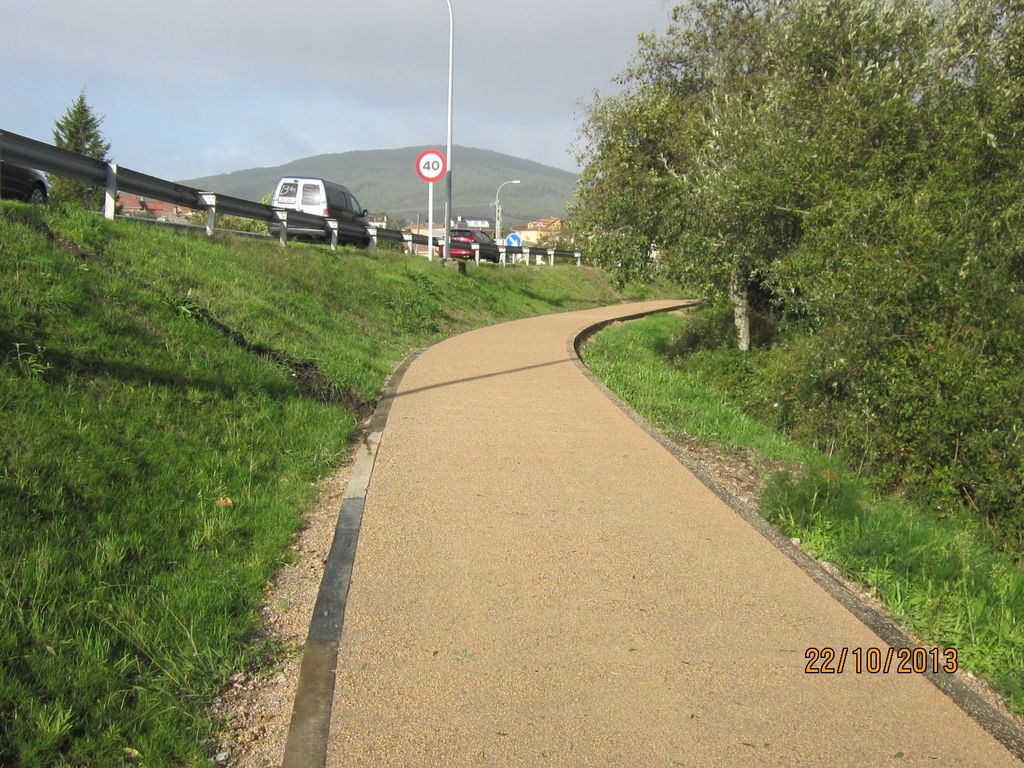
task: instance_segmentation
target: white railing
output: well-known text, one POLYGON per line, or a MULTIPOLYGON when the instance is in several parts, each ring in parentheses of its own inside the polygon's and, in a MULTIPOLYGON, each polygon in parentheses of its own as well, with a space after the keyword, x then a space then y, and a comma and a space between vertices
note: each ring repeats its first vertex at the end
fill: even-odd
MULTIPOLYGON (((333 250, 340 239, 362 241, 369 238, 371 248, 376 248, 380 241, 404 243, 410 253, 415 245, 429 245, 426 236, 373 227, 365 228, 360 225, 296 211, 276 208, 257 202, 197 189, 151 176, 113 163, 97 160, 7 131, 0 130, 0 158, 13 164, 83 181, 105 190, 104 215, 110 219, 114 218, 118 191, 130 193, 197 210, 207 210, 206 234, 214 235, 217 212, 280 226, 279 237, 281 245, 287 244, 289 227, 323 231, 333 250)), ((533 256, 538 264, 554 265, 556 257, 574 259, 577 265, 581 265, 582 253, 539 248, 473 244, 476 262, 480 264, 480 257, 497 257, 500 264, 515 263, 530 264, 533 256)), ((440 244, 435 237, 434 247, 440 244)))

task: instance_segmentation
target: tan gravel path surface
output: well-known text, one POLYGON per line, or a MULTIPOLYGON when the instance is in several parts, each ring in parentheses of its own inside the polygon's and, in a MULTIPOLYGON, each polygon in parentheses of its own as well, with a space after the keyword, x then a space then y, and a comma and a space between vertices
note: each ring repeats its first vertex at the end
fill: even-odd
POLYGON ((917 675, 806 675, 807 647, 885 648, 885 644, 701 483, 585 377, 568 345, 577 331, 597 321, 671 303, 620 306, 518 321, 458 336, 427 350, 409 369, 391 409, 368 493, 342 638, 328 758, 331 766, 1020 766, 1013 756, 925 679, 917 675))

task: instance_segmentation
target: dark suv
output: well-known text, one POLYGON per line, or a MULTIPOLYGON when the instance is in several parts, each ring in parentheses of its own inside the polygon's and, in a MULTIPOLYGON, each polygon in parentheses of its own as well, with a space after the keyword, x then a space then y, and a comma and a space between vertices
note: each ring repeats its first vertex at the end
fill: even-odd
POLYGON ((49 196, 49 182, 45 175, 39 171, 10 164, 0 159, 0 196, 35 203, 46 203, 49 196))

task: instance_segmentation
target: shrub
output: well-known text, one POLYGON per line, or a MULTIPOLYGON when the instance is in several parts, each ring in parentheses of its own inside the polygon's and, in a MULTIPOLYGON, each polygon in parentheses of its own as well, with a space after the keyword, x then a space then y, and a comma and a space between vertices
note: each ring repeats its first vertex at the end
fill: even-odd
MULTIPOLYGON (((735 347, 737 343, 737 332, 731 308, 724 305, 717 305, 696 310, 675 339, 670 344, 667 351, 671 359, 678 360, 697 350, 711 350, 727 347, 735 347)), ((765 348, 771 346, 776 334, 776 320, 769 311, 751 311, 750 318, 751 346, 765 348)))

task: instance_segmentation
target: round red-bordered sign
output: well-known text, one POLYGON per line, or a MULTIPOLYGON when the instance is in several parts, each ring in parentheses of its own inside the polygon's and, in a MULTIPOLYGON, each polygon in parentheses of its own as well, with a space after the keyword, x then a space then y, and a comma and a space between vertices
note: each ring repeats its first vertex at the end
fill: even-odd
POLYGON ((447 169, 446 157, 442 151, 434 149, 426 149, 419 154, 416 161, 416 169, 417 173, 422 180, 426 182, 434 182, 439 180, 444 177, 447 169))

